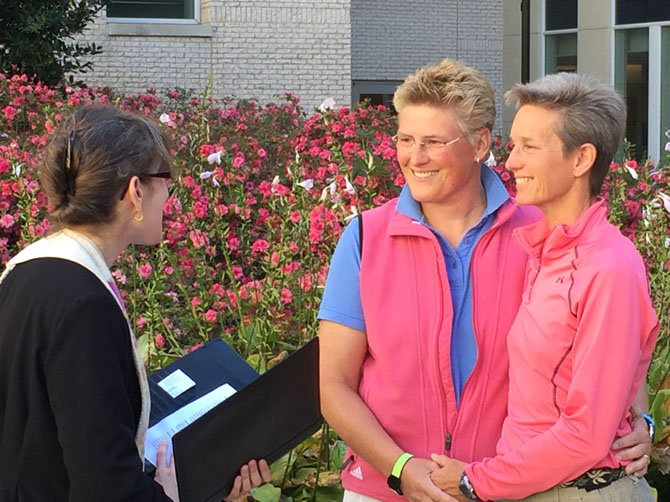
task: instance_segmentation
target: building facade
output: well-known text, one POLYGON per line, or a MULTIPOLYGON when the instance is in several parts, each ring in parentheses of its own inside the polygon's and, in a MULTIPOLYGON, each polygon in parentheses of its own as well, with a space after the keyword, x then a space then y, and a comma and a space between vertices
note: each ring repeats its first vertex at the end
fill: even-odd
MULTIPOLYGON (((611 83, 626 99, 628 115, 626 139, 633 144, 638 158, 650 157, 657 160, 663 156, 666 143, 670 140, 666 133, 670 128, 670 0, 530 0, 531 27, 530 32, 530 80, 557 71, 574 71, 591 74, 605 82, 611 83)), ((503 86, 506 90, 519 80, 521 73, 521 14, 518 0, 504 0, 503 86)), ((504 122, 507 127, 513 116, 513 110, 504 109, 504 122)))
POLYGON ((319 105, 325 97, 332 97, 338 105, 348 105, 364 99, 388 104, 394 89, 408 74, 423 65, 449 57, 462 60, 481 69, 494 85, 498 100, 502 95, 503 6, 500 0, 474 1, 470 0, 418 0, 414 2, 391 0, 117 0, 87 29, 82 39, 102 46, 104 53, 95 57, 93 71, 86 75, 86 81, 94 85, 109 85, 124 92, 141 92, 150 87, 163 88, 179 87, 201 91, 208 87, 215 97, 255 98, 264 102, 286 92, 296 94, 307 109, 319 105))

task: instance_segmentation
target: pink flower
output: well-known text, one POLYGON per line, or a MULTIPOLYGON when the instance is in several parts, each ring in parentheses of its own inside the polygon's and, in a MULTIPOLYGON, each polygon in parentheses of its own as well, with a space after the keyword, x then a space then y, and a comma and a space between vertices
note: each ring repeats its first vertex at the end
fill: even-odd
POLYGON ((136 320, 136 326, 140 329, 146 326, 147 320, 147 319, 142 316, 139 316, 136 320))
POLYGON ((15 220, 13 216, 9 214, 6 214, 0 218, 0 226, 8 229, 12 227, 15 223, 15 220))
POLYGON ((280 300, 283 304, 287 304, 291 303, 292 299, 292 294, 291 292, 288 288, 284 287, 281 289, 280 296, 280 300))
POLYGON ((243 276, 243 270, 241 266, 237 265, 232 265, 231 267, 231 271, 233 275, 233 277, 237 280, 241 279, 243 276))
POLYGON ((17 111, 12 105, 8 105, 3 108, 3 113, 6 120, 11 121, 15 116, 17 112, 17 111))
POLYGON ((301 213, 298 211, 294 211, 290 213, 289 217, 290 221, 294 223, 298 223, 301 219, 301 213))
POLYGON ((156 347, 156 348, 161 349, 164 347, 165 343, 164 337, 160 334, 156 334, 154 338, 154 343, 156 347))
POLYGON ((205 318, 208 322, 215 323, 217 319, 217 313, 216 311, 212 309, 208 309, 205 314, 205 318))
POLYGON ((261 253, 267 250, 269 245, 267 241, 263 239, 258 239, 252 244, 251 248, 254 253, 261 253))
POLYGON ((202 304, 202 300, 198 297, 193 297, 190 302, 192 307, 195 308, 202 304))
POLYGON ((146 279, 151 275, 153 268, 151 264, 147 263, 143 264, 138 267, 138 272, 140 276, 144 279, 146 279))
POLYGON ((232 164, 234 168, 238 168, 244 165, 245 160, 243 156, 239 155, 237 156, 235 156, 232 162, 232 164))

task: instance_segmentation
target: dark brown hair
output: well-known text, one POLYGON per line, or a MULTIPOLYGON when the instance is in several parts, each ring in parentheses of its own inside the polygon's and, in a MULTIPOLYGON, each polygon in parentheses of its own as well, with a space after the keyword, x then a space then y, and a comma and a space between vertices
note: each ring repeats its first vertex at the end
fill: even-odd
POLYGON ((157 125, 144 118, 120 110, 109 105, 91 104, 77 109, 55 134, 45 152, 39 168, 41 181, 52 208, 50 216, 55 225, 64 226, 109 223, 115 218, 115 208, 131 177, 170 171, 171 161, 168 138, 157 125))

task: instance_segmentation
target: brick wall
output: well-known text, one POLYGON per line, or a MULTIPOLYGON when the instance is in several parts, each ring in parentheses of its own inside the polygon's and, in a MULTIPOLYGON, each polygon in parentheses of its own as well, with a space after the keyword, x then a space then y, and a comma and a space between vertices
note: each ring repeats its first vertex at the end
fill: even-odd
POLYGON ((502 109, 502 44, 503 2, 499 0, 417 0, 410 2, 399 0, 352 0, 351 8, 352 30, 352 80, 389 80, 400 81, 421 66, 439 61, 446 57, 457 59, 477 68, 488 78, 494 88, 498 105, 498 128, 502 109))
POLYGON ((351 78, 349 0, 308 1, 292 0, 257 0, 252 3, 226 0, 201 0, 201 26, 115 24, 107 21, 104 12, 81 38, 102 45, 104 53, 94 59, 94 70, 83 78, 91 84, 109 85, 121 91, 140 92, 149 87, 166 88, 177 86, 201 91, 209 84, 215 97, 255 98, 263 101, 274 100, 276 95, 291 92, 298 96, 307 109, 318 106, 326 96, 333 97, 338 104, 349 104, 351 78), (204 27, 211 31, 207 34, 199 33, 189 36, 177 35, 204 27))

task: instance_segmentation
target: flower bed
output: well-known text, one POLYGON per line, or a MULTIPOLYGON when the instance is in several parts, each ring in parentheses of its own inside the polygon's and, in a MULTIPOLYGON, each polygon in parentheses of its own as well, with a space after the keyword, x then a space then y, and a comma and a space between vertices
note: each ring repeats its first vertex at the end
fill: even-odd
MULTIPOLYGON (((75 105, 94 101, 105 102, 155 118, 173 139, 179 179, 174 182, 166 208, 164 241, 156 248, 133 247, 119 259, 113 273, 128 304, 149 368, 159 368, 208 340, 220 336, 262 372, 317 333, 316 315, 330 256, 345 224, 360 211, 395 197, 403 183, 391 140, 395 119, 383 108, 365 107, 305 113, 290 94, 266 105, 251 101, 212 103, 207 96, 196 96, 178 89, 159 97, 155 92, 134 96, 121 96, 108 89, 66 88, 60 91, 29 82, 25 77, 0 77, 0 261, 3 265, 21 247, 47 233, 46 204, 35 174, 36 162, 50 132, 75 105)), ((634 241, 647 263, 655 303, 663 329, 650 374, 652 409, 659 424, 670 415, 668 370, 670 366, 670 167, 627 162, 612 165, 606 188, 612 219, 634 241)), ((342 443, 325 430, 302 445, 290 459, 286 458, 274 465, 275 479, 296 501, 308 497, 319 479, 318 497, 327 499, 339 490, 337 470, 343 454, 342 443)), ((513 181, 504 166, 508 146, 497 139, 492 164, 513 193, 513 181)), ((663 461, 661 447, 669 445, 670 426, 659 431, 657 457, 663 461)), ((263 500, 277 499, 277 491, 257 494, 263 500)))

